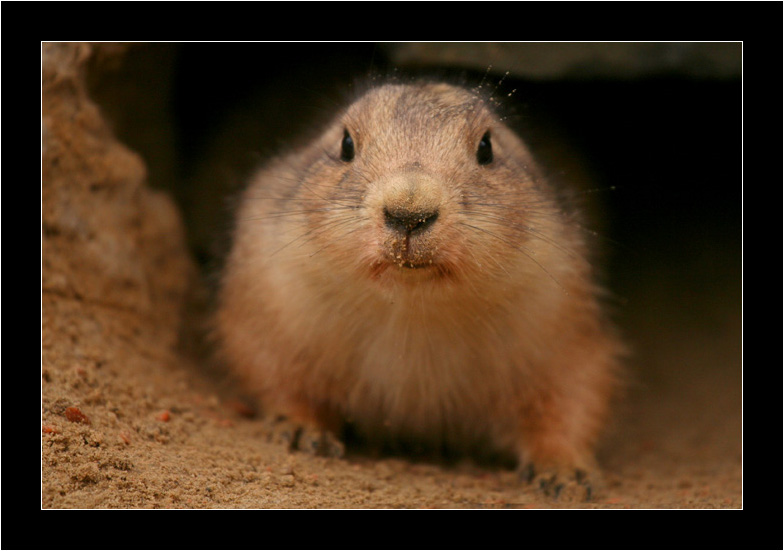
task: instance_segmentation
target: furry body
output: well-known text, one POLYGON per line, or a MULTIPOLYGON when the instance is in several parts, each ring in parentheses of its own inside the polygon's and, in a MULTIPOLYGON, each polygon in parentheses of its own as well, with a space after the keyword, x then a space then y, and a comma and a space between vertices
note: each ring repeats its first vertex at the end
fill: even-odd
POLYGON ((337 434, 346 421, 370 441, 412 439, 471 453, 486 448, 513 455, 527 472, 558 481, 554 487, 583 484, 584 473, 593 469, 593 451, 615 383, 620 347, 602 316, 586 246, 572 214, 560 205, 523 142, 507 128, 481 98, 469 91, 443 84, 384 85, 370 90, 337 116, 317 139, 262 168, 253 178, 240 204, 233 246, 223 279, 216 327, 223 355, 268 411, 286 416, 301 427, 337 434))

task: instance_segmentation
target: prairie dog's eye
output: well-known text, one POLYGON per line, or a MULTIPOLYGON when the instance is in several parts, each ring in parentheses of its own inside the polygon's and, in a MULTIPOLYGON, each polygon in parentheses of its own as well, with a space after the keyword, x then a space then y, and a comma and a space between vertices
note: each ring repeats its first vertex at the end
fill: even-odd
POLYGON ((493 156, 491 141, 490 136, 490 131, 487 131, 482 137, 479 143, 476 154, 477 162, 481 165, 486 165, 492 162, 493 156))
POLYGON ((354 142, 352 138, 347 129, 344 129, 344 133, 341 145, 341 161, 348 162, 352 161, 355 155, 355 149, 354 142))

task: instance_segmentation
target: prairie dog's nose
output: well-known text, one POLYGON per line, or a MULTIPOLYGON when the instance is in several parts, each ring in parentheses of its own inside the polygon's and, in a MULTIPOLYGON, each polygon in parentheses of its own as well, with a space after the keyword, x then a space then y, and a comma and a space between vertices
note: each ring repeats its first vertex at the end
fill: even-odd
POLYGON ((391 207, 384 207, 384 214, 385 224, 390 228, 398 232, 406 234, 411 234, 420 233, 426 230, 438 218, 438 210, 422 211, 414 211, 391 207))
POLYGON ((392 176, 385 182, 383 197, 383 210, 384 224, 389 228, 400 233, 410 235, 421 233, 429 229, 438 218, 444 192, 441 183, 435 178, 422 171, 414 169, 402 171, 392 176))

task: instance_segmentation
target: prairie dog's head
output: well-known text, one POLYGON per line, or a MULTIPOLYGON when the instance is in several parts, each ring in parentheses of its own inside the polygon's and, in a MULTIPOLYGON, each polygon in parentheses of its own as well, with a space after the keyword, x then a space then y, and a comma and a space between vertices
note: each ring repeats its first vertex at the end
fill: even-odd
POLYGON ((305 206, 307 253, 312 262, 326 263, 329 270, 348 272, 379 284, 414 285, 425 281, 476 282, 478 278, 519 278, 528 272, 546 276, 550 257, 559 254, 560 215, 525 145, 507 128, 479 94, 446 84, 387 84, 368 91, 333 121, 314 147, 304 150, 295 199, 305 206))

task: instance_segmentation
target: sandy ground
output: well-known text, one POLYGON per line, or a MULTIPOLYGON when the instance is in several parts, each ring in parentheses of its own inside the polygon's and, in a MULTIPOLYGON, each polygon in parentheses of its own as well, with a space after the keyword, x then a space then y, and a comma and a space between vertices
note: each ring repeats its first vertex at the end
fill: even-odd
MULTIPOLYGON (((604 508, 742 508, 742 486, 740 302, 736 278, 727 276, 688 301, 687 313, 677 307, 665 273, 659 277, 635 288, 623 313, 623 328, 637 352, 630 363, 630 388, 599 453, 606 483, 592 503, 573 505, 551 501, 518 480, 512 471, 477 466, 468 461, 454 465, 420 462, 404 458, 373 458, 354 453, 343 459, 313 457, 267 442, 269 431, 264 419, 253 418, 230 389, 179 356, 153 358, 126 351, 136 359, 104 365, 73 365, 68 369, 43 371, 42 506, 46 508, 538 508, 567 507, 604 508), (714 300, 717 292, 727 300, 714 300)), ((124 353, 121 335, 115 343, 118 357, 124 353)), ((683 266, 697 276, 705 266, 683 266)))

